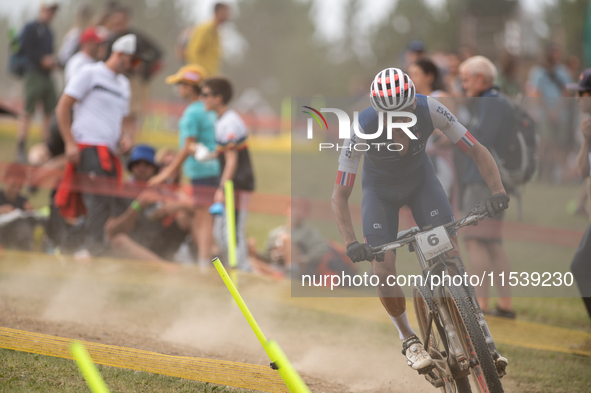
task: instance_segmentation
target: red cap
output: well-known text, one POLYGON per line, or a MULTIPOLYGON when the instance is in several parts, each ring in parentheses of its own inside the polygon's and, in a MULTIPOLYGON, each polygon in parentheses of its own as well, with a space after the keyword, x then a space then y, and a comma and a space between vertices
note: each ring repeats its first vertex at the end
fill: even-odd
POLYGON ((100 43, 105 42, 107 37, 106 34, 102 29, 94 27, 89 27, 84 30, 80 36, 80 45, 90 42, 100 43))

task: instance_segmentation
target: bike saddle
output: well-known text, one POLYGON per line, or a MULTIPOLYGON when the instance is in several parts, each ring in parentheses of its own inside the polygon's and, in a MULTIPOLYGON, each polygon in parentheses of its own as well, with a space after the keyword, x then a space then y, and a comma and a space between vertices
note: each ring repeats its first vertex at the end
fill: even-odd
POLYGON ((420 230, 420 229, 416 226, 409 229, 405 230, 399 232, 397 236, 397 240, 399 240, 415 234, 421 231, 420 230))

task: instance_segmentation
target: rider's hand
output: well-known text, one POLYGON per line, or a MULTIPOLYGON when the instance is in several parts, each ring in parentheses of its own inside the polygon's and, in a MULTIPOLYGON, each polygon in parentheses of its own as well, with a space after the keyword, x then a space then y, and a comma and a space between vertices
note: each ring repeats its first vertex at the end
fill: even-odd
POLYGON ((360 244, 359 242, 355 241, 347 246, 347 250, 346 254, 353 262, 370 261, 374 259, 374 255, 372 249, 368 244, 364 243, 360 244))
POLYGON ((500 193, 492 196, 488 198, 485 202, 489 217, 492 217, 504 210, 508 208, 508 204, 510 199, 506 194, 500 193))

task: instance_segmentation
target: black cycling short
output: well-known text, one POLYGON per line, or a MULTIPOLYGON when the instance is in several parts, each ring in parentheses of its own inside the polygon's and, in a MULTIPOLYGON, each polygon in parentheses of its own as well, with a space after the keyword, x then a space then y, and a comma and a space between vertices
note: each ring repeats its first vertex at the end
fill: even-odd
POLYGON ((405 205, 409 207, 416 223, 420 228, 430 225, 434 227, 443 225, 454 220, 452 209, 447 196, 435 173, 432 164, 428 161, 410 176, 402 182, 393 183, 387 179, 379 178, 369 175, 364 169, 362 181, 362 217, 365 242, 374 247, 387 243, 395 241, 397 237, 399 221, 399 210, 405 205))

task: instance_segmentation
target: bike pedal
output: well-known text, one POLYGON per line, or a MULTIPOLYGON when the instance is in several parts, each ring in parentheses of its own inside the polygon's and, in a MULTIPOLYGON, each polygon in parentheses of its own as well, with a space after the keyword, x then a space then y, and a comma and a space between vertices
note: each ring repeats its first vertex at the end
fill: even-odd
POLYGON ((499 377, 500 378, 501 378, 506 375, 507 375, 506 370, 507 364, 508 366, 508 362, 505 358, 499 357, 495 362, 496 367, 499 377))
POLYGON ((417 370, 421 376, 422 375, 429 374, 435 367, 435 363, 432 363, 432 364, 428 366, 423 368, 424 369, 417 370))

